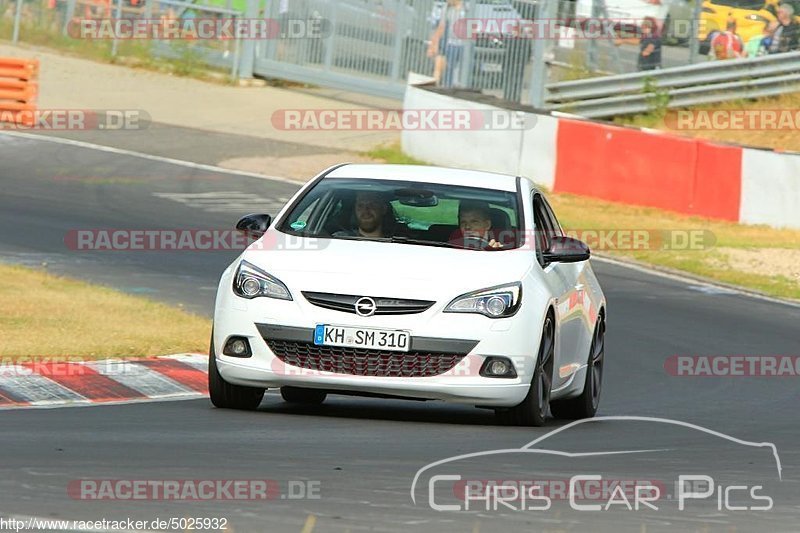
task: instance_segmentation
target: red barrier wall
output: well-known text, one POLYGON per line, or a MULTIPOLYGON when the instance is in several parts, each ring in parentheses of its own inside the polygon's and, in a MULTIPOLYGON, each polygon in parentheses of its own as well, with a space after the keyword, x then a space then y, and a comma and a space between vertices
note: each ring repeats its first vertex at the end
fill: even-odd
POLYGON ((556 170, 554 190, 595 197, 612 201, 660 208, 685 213, 738 221, 740 196, 741 148, 716 145, 703 141, 662 134, 653 134, 634 129, 609 126, 592 122, 560 119, 558 129, 556 170))

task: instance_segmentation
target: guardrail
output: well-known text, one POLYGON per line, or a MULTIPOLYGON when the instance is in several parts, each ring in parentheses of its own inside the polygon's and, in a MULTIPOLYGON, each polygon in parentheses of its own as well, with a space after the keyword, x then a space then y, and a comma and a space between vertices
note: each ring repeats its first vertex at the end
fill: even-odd
POLYGON ((800 90, 800 51, 760 57, 709 62, 694 65, 557 83, 547 85, 546 107, 551 110, 564 111, 590 118, 599 118, 617 115, 640 113, 653 110, 655 96, 664 95, 668 109, 748 98, 778 95, 800 90))
POLYGON ((0 57, 0 122, 8 122, 30 126, 34 125, 34 117, 32 111, 36 110, 35 102, 38 92, 38 85, 35 80, 38 74, 39 64, 39 59, 25 59, 0 57))

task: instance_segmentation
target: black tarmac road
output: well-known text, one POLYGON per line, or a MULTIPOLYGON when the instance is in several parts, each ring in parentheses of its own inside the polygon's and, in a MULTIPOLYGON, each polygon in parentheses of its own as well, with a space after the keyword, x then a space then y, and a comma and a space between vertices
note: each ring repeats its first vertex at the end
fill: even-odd
MULTIPOLYGON (((800 308, 602 262, 594 264, 609 301, 604 390, 600 416, 637 416, 682 421, 687 426, 654 420, 601 419, 569 428, 533 446, 560 454, 512 452, 564 424, 555 420, 546 428, 512 428, 496 425, 492 412, 435 403, 331 396, 323 407, 302 409, 289 406, 269 392, 257 413, 216 410, 205 400, 43 410, 0 411, 0 517, 29 516, 83 520, 220 517, 235 531, 796 531, 800 508, 800 417, 797 377, 689 377, 669 374, 670 355, 800 355, 800 308), (173 480, 271 479, 277 488, 268 501, 85 500, 69 490, 79 479, 173 480), (607 480, 648 480, 661 489, 659 498, 637 509, 620 504, 620 494, 599 498, 600 510, 576 510, 579 505, 599 503, 596 495, 571 501, 556 489, 574 476, 596 474, 607 480), (449 474, 485 487, 488 480, 534 480, 550 488, 550 509, 537 509, 545 500, 471 500, 468 511, 455 481, 432 476, 449 474), (681 510, 675 482, 682 473, 713 479, 710 496, 685 500, 681 510), (454 456, 500 449, 510 452, 459 459, 422 471, 411 494, 416 473, 430 463, 454 456), (432 505, 458 505, 462 511, 433 510, 432 505)), ((128 252, 76 250, 70 238, 76 230, 115 229, 230 229, 242 212, 275 210, 298 186, 72 146, 0 134, 0 261, 32 265, 185 306, 210 317, 218 275, 239 251, 128 252)))

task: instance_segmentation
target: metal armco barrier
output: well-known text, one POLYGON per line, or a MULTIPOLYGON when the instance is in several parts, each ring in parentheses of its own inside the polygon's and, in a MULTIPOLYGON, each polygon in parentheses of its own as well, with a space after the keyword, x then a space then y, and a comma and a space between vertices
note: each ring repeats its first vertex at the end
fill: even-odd
POLYGON ((36 111, 35 103, 38 91, 38 85, 35 81, 39 68, 39 59, 25 59, 0 57, 0 122, 10 122, 30 126, 34 123, 33 114, 29 111, 36 111))
POLYGON ((680 67, 550 84, 546 86, 547 92, 546 105, 548 109, 568 112, 590 118, 598 118, 646 112, 654 108, 653 98, 661 94, 668 98, 665 103, 667 108, 676 108, 748 98, 778 95, 800 90, 800 51, 780 54, 744 59, 716 61, 680 67))

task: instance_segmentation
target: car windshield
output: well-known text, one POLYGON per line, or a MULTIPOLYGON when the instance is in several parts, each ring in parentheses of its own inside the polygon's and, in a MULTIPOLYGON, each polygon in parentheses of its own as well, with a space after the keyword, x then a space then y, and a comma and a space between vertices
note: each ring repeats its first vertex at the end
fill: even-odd
POLYGON ((305 237, 385 241, 404 244, 488 250, 506 250, 520 246, 520 224, 518 196, 513 192, 463 186, 392 180, 329 178, 319 182, 294 204, 278 225, 279 231, 305 237))

